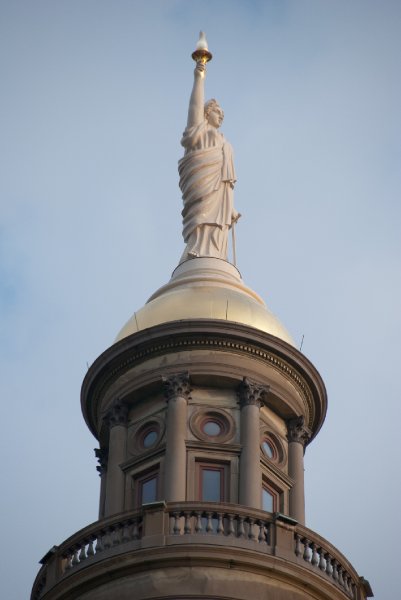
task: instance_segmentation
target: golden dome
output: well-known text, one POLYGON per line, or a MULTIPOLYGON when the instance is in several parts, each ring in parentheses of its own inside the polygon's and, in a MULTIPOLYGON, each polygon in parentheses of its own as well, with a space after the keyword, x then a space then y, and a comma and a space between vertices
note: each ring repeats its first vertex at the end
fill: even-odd
POLYGON ((212 258, 195 258, 181 263, 174 271, 170 281, 151 296, 143 308, 134 313, 118 334, 116 342, 136 332, 167 322, 191 319, 218 319, 245 324, 273 335, 294 346, 294 342, 285 328, 275 316, 269 311, 264 302, 254 291, 244 285, 240 273, 232 264, 220 259, 212 258))

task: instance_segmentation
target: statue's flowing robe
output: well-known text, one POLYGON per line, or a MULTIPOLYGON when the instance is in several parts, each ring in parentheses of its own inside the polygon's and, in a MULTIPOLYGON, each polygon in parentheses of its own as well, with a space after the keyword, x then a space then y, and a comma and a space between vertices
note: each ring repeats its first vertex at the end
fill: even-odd
POLYGON ((209 125, 206 120, 200 124, 186 129, 181 142, 186 151, 184 156, 179 162, 180 188, 182 192, 184 207, 182 212, 183 220, 183 236, 187 246, 186 253, 201 256, 212 256, 227 259, 227 233, 232 224, 233 204, 233 189, 236 179, 233 161, 233 154, 231 146, 217 129, 209 125))

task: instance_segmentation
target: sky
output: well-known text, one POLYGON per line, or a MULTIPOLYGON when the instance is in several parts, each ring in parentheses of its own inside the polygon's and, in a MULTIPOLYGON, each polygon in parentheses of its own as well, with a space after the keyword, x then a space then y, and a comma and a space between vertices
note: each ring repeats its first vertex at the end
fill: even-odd
POLYGON ((245 283, 259 293, 288 329, 304 354, 314 363, 326 383, 329 403, 326 423, 305 454, 307 525, 333 543, 370 582, 377 599, 390 600, 399 585, 400 424, 401 310, 400 248, 401 136, 401 2, 388 0, 204 0, 200 3, 186 0, 0 0, 0 394, 3 418, 1 441, 2 471, 2 558, 0 562, 2 595, 9 600, 27 599, 42 556, 52 547, 97 518, 99 481, 93 449, 98 444, 86 427, 80 411, 80 385, 89 365, 111 344, 121 327, 158 287, 167 282, 183 250, 177 168, 193 75, 191 55, 202 28, 214 57, 207 70, 206 96, 218 98, 226 114, 222 130, 234 148, 237 182, 234 203, 243 216, 237 227, 237 262, 245 283))

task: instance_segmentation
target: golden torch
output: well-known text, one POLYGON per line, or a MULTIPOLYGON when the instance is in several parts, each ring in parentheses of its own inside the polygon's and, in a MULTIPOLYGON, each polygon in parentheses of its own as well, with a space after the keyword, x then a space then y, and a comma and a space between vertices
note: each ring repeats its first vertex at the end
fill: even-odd
POLYGON ((195 51, 192 53, 192 57, 195 62, 201 62, 205 64, 212 59, 212 55, 209 51, 205 33, 201 31, 199 39, 197 43, 195 51))

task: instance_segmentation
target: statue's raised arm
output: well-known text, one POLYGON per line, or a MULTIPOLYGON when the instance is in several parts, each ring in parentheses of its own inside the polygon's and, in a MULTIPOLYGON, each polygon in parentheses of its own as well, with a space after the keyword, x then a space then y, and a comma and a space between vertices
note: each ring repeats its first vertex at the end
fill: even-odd
POLYGON ((228 231, 240 216, 233 207, 233 190, 236 179, 231 145, 226 141, 219 129, 225 115, 215 99, 204 102, 204 85, 206 70, 206 61, 212 57, 207 48, 206 40, 202 34, 198 44, 203 43, 203 47, 194 52, 193 57, 197 62, 194 74, 194 82, 189 104, 187 125, 182 138, 181 143, 185 150, 184 156, 179 162, 180 188, 183 195, 183 235, 186 246, 180 262, 197 257, 213 257, 227 260, 228 252, 228 231), (206 60, 201 57, 198 61, 201 51, 205 52, 206 60))
POLYGON ((194 72, 194 82, 189 104, 187 125, 187 129, 191 127, 199 125, 204 120, 204 82, 206 71, 206 66, 203 62, 199 61, 196 65, 194 72))

